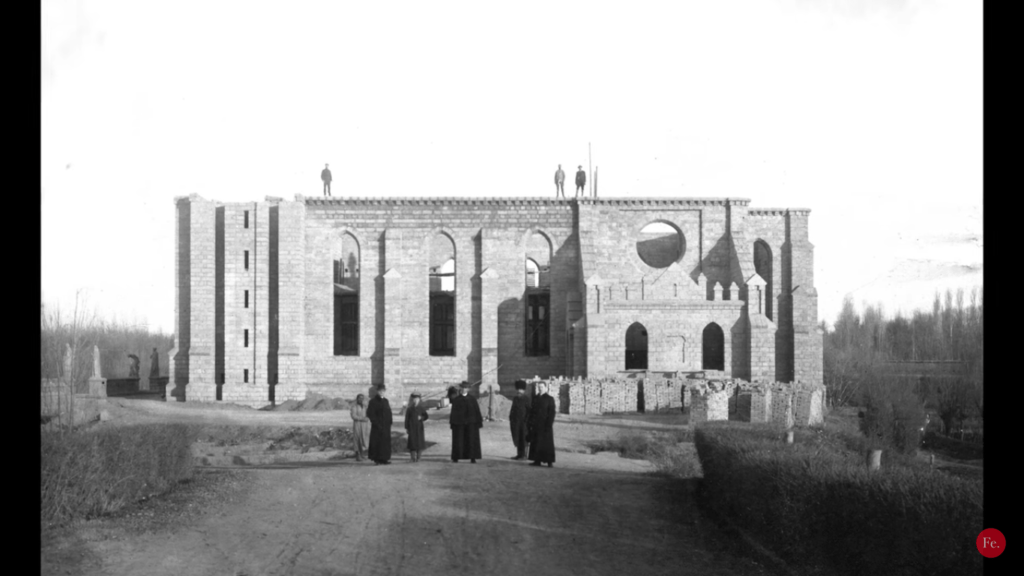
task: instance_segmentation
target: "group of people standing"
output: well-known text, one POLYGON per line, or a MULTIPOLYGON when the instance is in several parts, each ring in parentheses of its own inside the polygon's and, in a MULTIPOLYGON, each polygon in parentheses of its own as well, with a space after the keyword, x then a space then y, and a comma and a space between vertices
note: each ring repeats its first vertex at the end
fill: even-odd
MULTIPOLYGON (((556 194, 556 199, 559 197, 565 198, 564 191, 565 172, 562 169, 561 165, 559 164, 555 174, 556 194)), ((576 184, 576 190, 575 197, 580 197, 584 195, 584 188, 586 184, 586 172, 582 170, 582 166, 580 165, 576 174, 575 182, 576 184)))
MULTIPOLYGON (((587 178, 586 173, 580 164, 575 178, 576 188, 575 198, 583 196, 587 178)), ((565 174, 560 164, 559 164, 555 174, 556 194, 556 199, 560 197, 565 198, 564 190, 565 174)), ((329 169, 329 164, 325 164, 325 168, 321 172, 321 179, 323 183, 323 193, 325 197, 331 197, 331 189, 332 175, 329 169)))
MULTIPOLYGON (((539 383, 536 388, 537 395, 532 401, 526 394, 526 383, 520 380, 515 383, 516 393, 509 416, 512 438, 517 451, 514 460, 531 459, 533 467, 545 464, 552 468, 555 460, 553 429, 556 411, 554 399, 547 393, 547 384, 539 383)), ((391 430, 393 419, 385 385, 379 384, 376 388, 377 394, 366 404, 364 394, 359 394, 350 410, 353 423, 354 448, 357 462, 368 458, 377 465, 391 464, 391 430)), ((462 382, 459 387, 449 387, 448 394, 451 403, 450 424, 452 439, 451 462, 468 459, 473 465, 482 455, 479 430, 483 427, 483 419, 477 400, 469 395, 470 383, 462 382)), ((419 393, 412 393, 405 412, 405 426, 411 462, 418 462, 425 447, 424 422, 430 416, 421 404, 422 398, 419 393)))

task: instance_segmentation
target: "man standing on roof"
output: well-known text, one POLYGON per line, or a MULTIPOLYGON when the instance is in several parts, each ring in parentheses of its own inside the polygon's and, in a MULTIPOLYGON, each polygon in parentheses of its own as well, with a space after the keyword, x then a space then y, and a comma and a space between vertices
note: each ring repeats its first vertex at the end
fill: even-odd
POLYGON ((564 199, 564 186, 565 174, 561 167, 560 163, 557 170, 555 174, 556 194, 556 199, 560 196, 564 199))
POLYGON ((329 164, 325 164, 325 168, 321 171, 321 178, 323 182, 324 186, 324 196, 331 196, 331 192, 330 189, 331 185, 332 177, 331 173, 329 169, 329 164))
POLYGON ((583 195, 584 188, 586 183, 586 173, 582 170, 582 166, 580 165, 576 174, 576 178, 575 180, 577 188, 576 193, 577 198, 583 195))

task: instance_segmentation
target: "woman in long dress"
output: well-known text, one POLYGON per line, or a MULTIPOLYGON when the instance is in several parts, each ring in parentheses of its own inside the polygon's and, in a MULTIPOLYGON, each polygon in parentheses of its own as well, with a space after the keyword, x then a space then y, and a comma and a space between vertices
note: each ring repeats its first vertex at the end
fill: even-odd
POLYGON ((350 410, 351 417, 353 422, 352 427, 354 449, 357 461, 362 461, 368 449, 371 425, 366 413, 365 396, 362 394, 358 394, 355 403, 350 410))
POLYGON ((408 436, 407 447, 410 453, 410 457, 413 462, 419 462, 422 451, 425 449, 424 421, 429 418, 428 414, 420 405, 421 395, 418 393, 414 393, 409 397, 408 405, 405 416, 405 428, 408 436))

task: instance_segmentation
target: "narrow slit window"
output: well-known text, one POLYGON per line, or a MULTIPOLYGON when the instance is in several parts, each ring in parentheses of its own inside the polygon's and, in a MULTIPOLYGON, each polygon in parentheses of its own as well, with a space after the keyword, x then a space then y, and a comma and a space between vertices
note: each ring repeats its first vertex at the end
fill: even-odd
POLYGON ((247 308, 249 307, 249 291, 245 289, 244 294, 244 307, 247 308))
POLYGON ((249 270, 249 251, 247 250, 245 251, 244 252, 244 268, 245 270, 249 270))
POLYGON ((247 210, 245 211, 244 212, 244 228, 248 229, 249 227, 249 211, 247 210))
POLYGON ((247 369, 243 369, 243 382, 248 384, 249 380, 249 370, 247 369))
POLYGON ((244 347, 248 347, 249 345, 249 330, 245 328, 244 333, 244 347))

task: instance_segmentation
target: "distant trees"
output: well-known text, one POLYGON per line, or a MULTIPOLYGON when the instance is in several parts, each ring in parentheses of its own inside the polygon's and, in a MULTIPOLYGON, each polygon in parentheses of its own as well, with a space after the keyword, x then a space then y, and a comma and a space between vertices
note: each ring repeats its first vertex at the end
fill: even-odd
POLYGON ((847 297, 833 327, 826 330, 824 345, 824 377, 831 401, 838 406, 853 402, 863 403, 863 395, 877 380, 893 381, 885 375, 887 362, 951 361, 950 369, 939 378, 918 378, 917 394, 935 405, 947 432, 963 426, 964 421, 974 416, 981 417, 983 413, 983 288, 977 286, 968 293, 961 289, 936 294, 930 311, 916 311, 909 316, 898 313, 892 318, 887 317, 881 305, 867 305, 861 315, 856 312, 851 299, 847 297))

